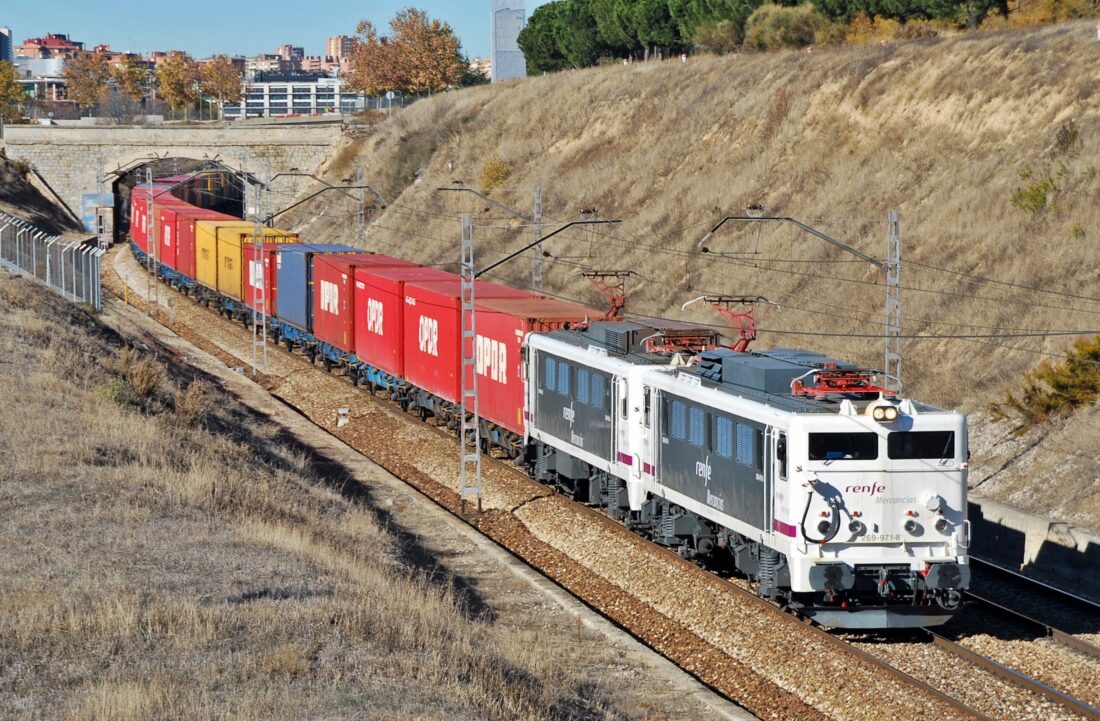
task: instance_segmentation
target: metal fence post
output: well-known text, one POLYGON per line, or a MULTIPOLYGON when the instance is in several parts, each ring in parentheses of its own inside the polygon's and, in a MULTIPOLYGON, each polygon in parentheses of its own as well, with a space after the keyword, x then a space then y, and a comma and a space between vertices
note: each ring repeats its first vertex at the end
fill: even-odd
POLYGON ((69 247, 71 268, 70 281, 71 292, 70 293, 70 297, 74 299, 76 298, 76 282, 77 268, 76 249, 71 246, 69 247))
MULTIPOLYGON (((4 246, 4 233, 11 224, 11 219, 7 218, 2 226, 0 226, 0 265, 3 265, 4 261, 4 256, 3 252, 4 246)), ((0 219, 3 219, 3 214, 0 214, 0 219)))

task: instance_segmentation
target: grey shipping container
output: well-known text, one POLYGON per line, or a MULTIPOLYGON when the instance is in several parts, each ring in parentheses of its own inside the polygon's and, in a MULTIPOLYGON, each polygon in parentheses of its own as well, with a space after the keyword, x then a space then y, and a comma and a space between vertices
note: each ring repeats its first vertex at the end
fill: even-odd
POLYGON ((318 254, 360 254, 366 252, 346 245, 333 244, 304 244, 293 246, 276 253, 278 298, 277 310, 276 314, 279 320, 305 332, 312 332, 312 281, 312 257, 318 254))

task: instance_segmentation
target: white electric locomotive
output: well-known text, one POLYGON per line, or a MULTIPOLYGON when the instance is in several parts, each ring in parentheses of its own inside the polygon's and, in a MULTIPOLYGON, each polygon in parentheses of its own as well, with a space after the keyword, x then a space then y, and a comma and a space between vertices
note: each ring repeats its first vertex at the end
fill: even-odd
POLYGON ((647 327, 627 322, 597 322, 580 329, 530 335, 527 340, 528 464, 534 475, 581 501, 606 505, 611 514, 659 543, 676 548, 682 555, 729 561, 754 581, 758 594, 777 599, 826 626, 867 629, 937 625, 955 613, 969 580, 966 509, 967 437, 965 416, 900 398, 875 384, 872 373, 807 351, 740 352, 718 347, 697 329, 647 327))

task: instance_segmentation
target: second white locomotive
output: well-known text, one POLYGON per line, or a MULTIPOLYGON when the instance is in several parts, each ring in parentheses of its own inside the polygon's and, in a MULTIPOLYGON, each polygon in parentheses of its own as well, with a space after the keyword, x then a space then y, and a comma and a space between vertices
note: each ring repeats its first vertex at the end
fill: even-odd
POLYGON ((759 594, 780 600, 827 626, 854 628, 927 626, 943 623, 954 613, 969 582, 966 511, 967 437, 965 416, 901 398, 875 384, 871 373, 811 352, 780 349, 761 354, 718 348, 688 328, 651 328, 628 322, 598 322, 581 329, 530 335, 527 340, 528 465, 538 479, 551 482, 578 500, 606 505, 611 514, 659 543, 676 548, 682 555, 729 561, 753 580, 759 594))

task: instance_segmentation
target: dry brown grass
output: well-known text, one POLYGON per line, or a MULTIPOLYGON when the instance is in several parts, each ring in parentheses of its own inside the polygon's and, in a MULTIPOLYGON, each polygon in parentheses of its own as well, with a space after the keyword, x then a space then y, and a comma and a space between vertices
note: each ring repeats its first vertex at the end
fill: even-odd
MULTIPOLYGON (((458 262, 459 212, 475 211, 478 253, 485 264, 530 238, 530 229, 502 227, 501 212, 468 195, 435 192, 441 186, 476 188, 486 159, 498 158, 512 169, 507 182, 493 197, 528 213, 535 181, 543 180, 545 213, 556 220, 576 219, 584 207, 625 222, 614 229, 572 229, 546 244, 554 255, 596 267, 628 266, 641 275, 630 282, 628 310, 711 322, 718 319, 696 305, 681 314, 680 304, 702 291, 764 295, 782 305, 761 310, 759 348, 782 345, 807 347, 878 366, 883 345, 876 337, 824 337, 801 333, 827 332, 876 335, 882 331, 882 273, 786 226, 723 227, 712 246, 735 257, 697 256, 693 247, 715 218, 758 202, 771 213, 796 217, 878 257, 885 254, 885 212, 896 207, 902 218, 905 329, 908 333, 979 334, 1006 328, 1098 329, 1100 305, 983 284, 923 267, 917 262, 1057 291, 1095 295, 1100 269, 1091 259, 1091 236, 1100 232, 1100 111, 1093 23, 1075 23, 1030 30, 802 52, 753 54, 598 68, 449 93, 416 103, 359 146, 368 182, 400 176, 409 181, 367 234, 369 247, 430 262, 458 262), (1032 216, 1012 206, 1023 169, 1058 180, 1051 211, 1032 216), (1079 129, 1080 150, 1055 158, 1056 135, 1070 117, 1079 129), (402 170, 410 144, 417 147, 418 180, 402 170)), ((1027 368, 1069 341, 1049 339, 907 340, 903 373, 914 396, 971 410, 1002 393, 1027 368)), ((550 262, 546 289, 597 304, 599 299, 568 261, 550 262)), ((346 223, 306 223, 322 211, 315 205, 296 218, 313 240, 347 240, 346 223)), ((528 283, 527 262, 514 262, 499 274, 518 284, 528 283)), ((326 218, 342 217, 344 199, 330 198, 326 218)))
POLYGON ((0 507, 0 717, 96 721, 161 719, 452 718, 516 719, 620 718, 603 692, 580 682, 561 655, 547 654, 536 640, 471 616, 468 597, 445 579, 421 571, 408 560, 416 551, 400 545, 334 469, 319 477, 312 459, 266 420, 251 414, 219 388, 141 350, 125 349, 121 340, 46 290, 0 276, 0 507))
MULTIPOLYGON (((594 207, 602 218, 622 218, 621 227, 570 229, 547 243, 546 291, 602 306, 602 300, 578 274, 579 267, 631 270, 627 311, 714 323, 719 319, 696 304, 683 313, 681 303, 702 293, 761 294, 780 305, 760 309, 757 348, 801 346, 877 367, 883 364, 883 273, 786 225, 726 226, 715 236, 710 256, 697 255, 694 245, 717 219, 759 203, 770 213, 798 218, 874 256, 885 256, 887 210, 902 214, 904 333, 940 336, 1100 330, 1100 286, 1094 247, 1100 228, 1100 98, 1095 23, 1077 22, 1025 30, 996 30, 992 21, 986 32, 906 41, 886 40, 886 25, 857 28, 870 45, 692 59, 682 62, 616 65, 449 93, 414 104, 358 145, 366 179, 400 191, 368 230, 368 248, 457 269, 461 212, 474 212, 478 263, 485 264, 531 240, 531 231, 469 194, 435 192, 437 187, 477 187, 485 160, 497 157, 511 168, 506 186, 493 192, 494 199, 527 213, 536 181, 543 181, 546 229, 594 207), (978 281, 959 273, 1067 294, 1055 295, 978 281), (1064 141, 1070 120, 1077 133, 1071 148, 1064 141), (419 175, 402 171, 413 155, 419 175)), ((902 373, 909 395, 971 413, 1004 396, 1041 359, 1064 353, 1072 337, 1000 337, 905 339, 902 373)), ((1059 472, 1038 491, 1026 467, 1013 465, 981 491, 1030 485, 1025 507, 1100 528, 1095 462, 1076 452, 1072 464, 1059 454, 1068 448, 1094 448, 1099 442, 1077 442, 1091 432, 1071 423, 1051 430, 1039 446, 1059 472)), ((293 219, 313 241, 350 241, 351 201, 332 196, 293 219)), ((1005 26, 1067 12, 1086 0, 1029 0, 1005 26)), ((980 440, 974 446, 974 469, 1000 469, 1004 447, 980 440)), ((517 286, 529 285, 529 262, 520 259, 494 273, 517 286)))

